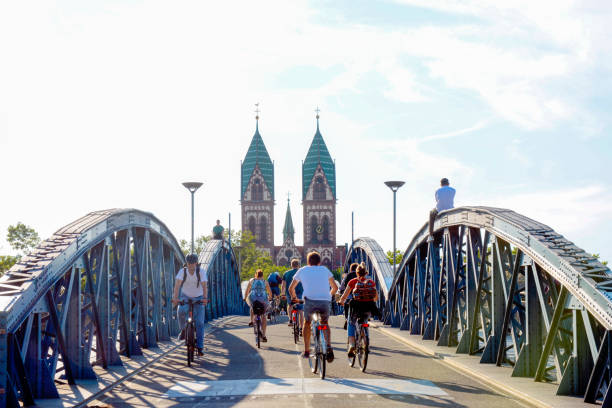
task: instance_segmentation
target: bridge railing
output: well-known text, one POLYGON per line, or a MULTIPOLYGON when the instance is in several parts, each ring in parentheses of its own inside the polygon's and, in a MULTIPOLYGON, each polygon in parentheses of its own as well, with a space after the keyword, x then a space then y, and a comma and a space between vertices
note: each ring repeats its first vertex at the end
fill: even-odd
MULTIPOLYGON (((72 384, 81 379, 97 379, 92 366, 122 365, 121 355, 128 357, 142 354, 142 349, 152 347, 178 334, 178 323, 171 302, 176 273, 184 263, 184 257, 176 240, 165 225, 152 214, 133 209, 115 209, 93 212, 60 229, 0 278, 0 406, 32 405, 35 399, 59 397, 54 380, 63 379, 72 384)), ((231 288, 238 286, 234 256, 228 245, 220 241, 209 243, 200 258, 209 274, 211 302, 206 312, 209 319, 233 312, 239 292, 231 288)))
POLYGON ((448 347, 454 347, 456 352, 477 356, 481 362, 512 367, 512 375, 558 383, 558 393, 584 396, 586 402, 601 402, 606 406, 612 406, 612 391, 608 393, 612 375, 612 272, 604 265, 547 226, 509 210, 483 207, 464 207, 442 212, 435 222, 433 238, 429 238, 427 223, 420 229, 409 245, 387 292, 381 291, 386 300, 384 307, 385 322, 448 347))

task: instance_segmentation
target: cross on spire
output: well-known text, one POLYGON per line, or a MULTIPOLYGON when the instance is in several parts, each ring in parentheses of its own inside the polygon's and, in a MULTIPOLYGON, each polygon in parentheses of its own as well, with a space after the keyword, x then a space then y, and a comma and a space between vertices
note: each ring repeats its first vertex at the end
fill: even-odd
POLYGON ((315 110, 316 114, 316 118, 319 119, 320 108, 319 110, 318 105, 315 110))
POLYGON ((290 200, 290 194, 292 193, 288 192, 287 193, 287 197, 288 203, 290 200))
POLYGON ((256 108, 254 112, 256 113, 256 120, 260 119, 259 118, 260 109, 259 108, 259 103, 255 103, 256 108))

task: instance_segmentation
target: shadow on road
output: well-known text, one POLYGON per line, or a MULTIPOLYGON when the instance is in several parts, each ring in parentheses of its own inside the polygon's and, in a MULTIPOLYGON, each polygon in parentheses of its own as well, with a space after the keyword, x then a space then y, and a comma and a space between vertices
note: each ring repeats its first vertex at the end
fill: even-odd
MULTIPOLYGON (((120 385, 107 395, 105 402, 114 407, 175 407, 196 404, 202 401, 203 397, 194 397, 188 396, 189 390, 185 388, 186 396, 179 398, 168 398, 165 394, 168 389, 180 382, 244 379, 244 372, 249 373, 248 378, 275 378, 266 375, 264 368, 264 362, 258 353, 254 353, 252 345, 232 334, 231 329, 243 327, 242 324, 229 322, 222 329, 206 335, 205 346, 205 356, 196 360, 192 367, 187 367, 186 360, 186 352, 184 347, 180 347, 159 363, 142 372, 124 385, 120 385)), ((223 406, 230 407, 242 401, 246 396, 234 396, 232 400, 223 400, 223 406)), ((245 395, 251 391, 245 385, 245 395)))

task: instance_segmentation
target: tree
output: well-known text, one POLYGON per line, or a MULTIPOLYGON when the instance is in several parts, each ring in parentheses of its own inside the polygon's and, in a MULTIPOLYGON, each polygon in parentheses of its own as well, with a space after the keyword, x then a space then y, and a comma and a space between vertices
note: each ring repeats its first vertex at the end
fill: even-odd
POLYGON ((4 256, 5 255, 0 255, 0 276, 1 276, 7 271, 16 263, 18 262, 19 258, 18 256, 12 256, 8 255, 4 256))
MULTIPOLYGON (((399 266, 403 258, 403 255, 401 251, 400 250, 396 250, 395 258, 395 262, 396 266, 399 266)), ((389 250, 386 254, 390 264, 393 265, 393 251, 389 250)))
POLYGON ((15 225, 10 225, 7 229, 7 241, 14 250, 18 251, 18 254, 14 256, 8 255, 0 255, 0 276, 2 275, 21 259, 22 255, 27 255, 41 242, 38 233, 32 228, 20 222, 15 225))
POLYGON ((608 261, 602 261, 598 258, 600 258, 600 254, 593 254, 593 257, 600 261, 604 266, 607 266, 608 265, 608 261))
MULTIPOLYGON (((212 239, 212 235, 202 235, 194 239, 194 249, 195 253, 199 255, 202 251, 207 242, 212 239)), ((191 242, 187 240, 183 239, 179 243, 180 247, 182 251, 185 256, 191 253, 191 242)))
POLYGON ((20 251, 25 254, 29 254, 40 242, 39 234, 32 228, 20 222, 15 225, 8 225, 7 241, 14 250, 20 251))

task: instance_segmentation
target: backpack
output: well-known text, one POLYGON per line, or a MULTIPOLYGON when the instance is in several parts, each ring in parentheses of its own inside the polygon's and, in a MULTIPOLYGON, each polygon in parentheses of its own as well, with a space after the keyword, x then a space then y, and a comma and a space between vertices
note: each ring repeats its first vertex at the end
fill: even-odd
MULTIPOLYGON (((187 276, 188 272, 186 267, 183 268, 184 276, 180 286, 179 293, 181 293, 183 286, 187 278, 187 276)), ((198 264, 196 268, 196 271, 197 283, 196 287, 199 287, 200 283, 200 265, 198 264)))
POLYGON ((366 279, 364 282, 358 281, 352 293, 353 293, 354 299, 358 301, 373 301, 377 294, 376 287, 375 283, 370 279, 366 279))
POLYGON ((263 300, 263 301, 267 300, 267 293, 265 283, 265 281, 257 279, 255 279, 252 284, 251 289, 249 296, 252 301, 259 300, 263 300))
POLYGON ((278 273, 279 272, 273 272, 268 278, 268 282, 271 287, 278 287, 281 282, 282 284, 282 279, 278 273))

